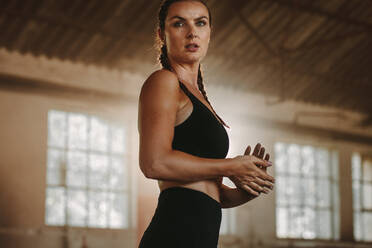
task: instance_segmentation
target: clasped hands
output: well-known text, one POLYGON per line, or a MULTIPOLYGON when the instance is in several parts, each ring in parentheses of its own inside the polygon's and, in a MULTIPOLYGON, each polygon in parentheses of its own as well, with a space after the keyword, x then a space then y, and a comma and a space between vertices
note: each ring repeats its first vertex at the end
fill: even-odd
POLYGON ((275 178, 267 174, 267 168, 273 164, 269 160, 270 156, 267 152, 264 159, 265 149, 259 142, 255 147, 252 155, 250 155, 251 149, 249 145, 243 154, 234 158, 241 164, 240 168, 241 172, 229 177, 230 180, 234 183, 236 187, 246 191, 246 192, 255 196, 259 196, 261 192, 267 194, 273 189, 275 178))

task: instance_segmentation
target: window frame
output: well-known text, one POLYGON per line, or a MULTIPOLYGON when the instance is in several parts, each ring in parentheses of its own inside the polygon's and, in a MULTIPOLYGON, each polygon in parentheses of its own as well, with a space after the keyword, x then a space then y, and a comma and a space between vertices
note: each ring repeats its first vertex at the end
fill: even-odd
POLYGON ((352 180, 352 185, 353 191, 352 190, 353 203, 353 221, 354 229, 353 236, 355 241, 365 243, 371 243, 372 239, 365 239, 365 233, 364 229, 366 224, 359 222, 360 226, 357 226, 356 219, 357 213, 360 217, 360 220, 363 221, 362 217, 364 213, 370 213, 372 216, 372 205, 369 209, 364 207, 364 185, 367 184, 372 188, 372 176, 370 180, 364 180, 364 168, 365 164, 364 161, 367 160, 372 162, 372 154, 361 153, 357 152, 353 152, 351 160, 352 174, 351 176, 352 180), (354 163, 354 159, 358 159, 359 165, 358 163, 359 170, 358 172, 359 178, 355 178, 354 171, 355 173, 354 163), (357 192, 359 196, 358 207, 355 204, 355 195, 354 188, 357 184, 358 192, 357 192), (360 229, 360 233, 357 233, 358 228, 360 229))
MULTIPOLYGON (((297 145, 301 149, 304 147, 311 147, 315 151, 322 150, 326 150, 328 154, 328 177, 321 177, 315 173, 311 176, 307 176, 306 178, 314 179, 316 184, 321 180, 327 179, 329 187, 329 206, 325 207, 321 207, 316 204, 314 206, 301 202, 296 206, 302 211, 303 209, 310 208, 315 214, 315 238, 305 238, 303 232, 300 237, 293 237, 287 232, 286 236, 278 236, 278 209, 281 208, 287 209, 287 213, 289 213, 292 203, 288 202, 284 205, 278 203, 278 185, 275 188, 275 238, 279 240, 288 240, 311 241, 337 241, 340 239, 340 235, 339 231, 340 227, 339 208, 340 208, 339 191, 339 168, 338 156, 339 158, 338 150, 333 146, 329 146, 322 144, 315 144, 311 142, 307 142, 305 143, 301 141, 284 139, 273 141, 274 160, 276 161, 278 157, 276 150, 276 145, 280 143, 285 145, 287 150, 290 145, 297 145), (317 220, 319 219, 318 214, 319 210, 328 210, 330 215, 330 238, 322 238, 317 235, 319 233, 317 220)), ((288 178, 299 176, 303 179, 304 177, 302 172, 300 171, 296 174, 291 174, 288 170, 284 172, 278 172, 276 165, 275 167, 276 162, 274 162, 276 182, 278 184, 278 174, 285 179, 287 184, 288 178)), ((313 156, 316 164, 317 155, 315 152, 313 156)), ((301 155, 300 163, 299 161, 300 166, 304 163, 301 155)), ((315 189, 315 200, 318 196, 317 189, 315 189)), ((287 220, 290 219, 290 214, 287 214, 287 220)), ((286 230, 289 230, 288 226, 286 230)))
POLYGON ((91 229, 125 230, 131 228, 133 225, 131 216, 133 211, 133 205, 131 201, 133 197, 132 182, 132 169, 130 165, 132 159, 130 154, 131 132, 130 133, 131 126, 128 120, 119 120, 102 115, 98 113, 89 113, 86 111, 77 111, 63 110, 54 108, 47 111, 47 128, 46 157, 45 196, 44 201, 45 212, 43 222, 44 226, 48 227, 57 228, 63 227, 91 229), (90 192, 104 192, 106 195, 106 200, 110 200, 111 194, 118 194, 123 196, 123 200, 127 199, 126 206, 126 211, 127 215, 123 214, 126 219, 127 226, 121 227, 113 227, 108 216, 110 215, 110 210, 106 211, 107 221, 104 227, 89 224, 89 196, 90 192), (103 155, 107 156, 107 174, 109 174, 112 157, 120 158, 123 163, 126 177, 125 186, 122 190, 114 189, 108 185, 106 189, 98 188, 92 188, 89 184, 89 174, 90 158, 92 154, 95 155, 103 155), (90 143, 89 133, 92 121, 94 118, 105 123, 109 137, 113 128, 117 128, 124 131, 124 151, 121 153, 113 153, 109 148, 111 142, 107 142, 107 151, 103 152, 93 150, 89 147, 90 143), (87 167, 85 171, 87 181, 85 186, 75 186, 67 185, 67 167, 69 152, 77 152, 75 151, 84 152, 87 159, 86 164, 87 167), (49 224, 47 221, 47 190, 54 188, 60 188, 64 190, 64 224, 49 224), (87 122, 87 130, 86 149, 69 148, 69 128, 68 124, 70 115, 79 115, 84 116, 87 122), (86 195, 85 212, 86 210, 84 225, 76 225, 69 223, 68 214, 68 203, 69 205, 68 192, 71 190, 82 190, 86 195), (65 114, 65 138, 63 147, 57 147, 49 144, 49 138, 50 126, 49 119, 52 111, 60 112, 65 114), (48 184, 48 154, 50 150, 57 150, 63 153, 64 168, 61 168, 62 176, 62 180, 61 184, 48 184))

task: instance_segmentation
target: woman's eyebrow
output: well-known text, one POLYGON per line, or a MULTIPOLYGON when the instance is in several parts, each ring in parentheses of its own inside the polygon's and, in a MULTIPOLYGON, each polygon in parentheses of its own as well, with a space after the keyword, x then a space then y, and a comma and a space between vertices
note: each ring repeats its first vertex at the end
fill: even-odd
MULTIPOLYGON (((186 19, 182 17, 175 15, 177 16, 174 16, 170 18, 169 19, 169 20, 176 19, 180 19, 184 21, 186 20, 186 19)), ((208 17, 206 16, 202 16, 197 18, 193 19, 196 21, 206 18, 204 19, 208 19, 208 17)))

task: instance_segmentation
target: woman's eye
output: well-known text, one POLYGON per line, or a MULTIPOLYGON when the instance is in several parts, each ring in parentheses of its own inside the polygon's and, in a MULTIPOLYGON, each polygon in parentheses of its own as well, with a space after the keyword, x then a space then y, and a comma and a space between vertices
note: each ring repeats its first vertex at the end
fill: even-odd
POLYGON ((197 22, 197 25, 200 26, 205 26, 206 24, 206 22, 204 21, 201 21, 197 22))
POLYGON ((183 25, 183 23, 181 22, 176 22, 172 25, 175 27, 182 27, 183 25))

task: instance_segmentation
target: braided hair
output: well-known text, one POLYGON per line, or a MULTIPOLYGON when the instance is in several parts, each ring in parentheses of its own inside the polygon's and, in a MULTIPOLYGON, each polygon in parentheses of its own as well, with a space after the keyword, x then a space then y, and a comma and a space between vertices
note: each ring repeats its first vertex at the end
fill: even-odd
MULTIPOLYGON (((165 20, 167 16, 169 7, 176 2, 185 1, 187 0, 164 0, 161 5, 159 10, 158 17, 158 26, 162 32, 164 32, 165 26, 165 20)), ((201 71, 201 66, 199 63, 198 73, 197 84, 198 82, 198 87, 204 98, 208 103, 211 107, 213 112, 217 117, 222 124, 227 127, 230 128, 219 116, 215 111, 208 99, 206 92, 204 88, 202 70, 201 71)), ((160 50, 159 61, 164 69, 166 69, 172 72, 172 68, 169 61, 167 52, 167 48, 165 42, 162 42, 158 39, 160 50)), ((207 8, 209 16, 209 20, 210 26, 212 22, 210 10, 206 4, 206 3, 201 0, 193 0, 191 1, 196 1, 201 3, 207 8)))

